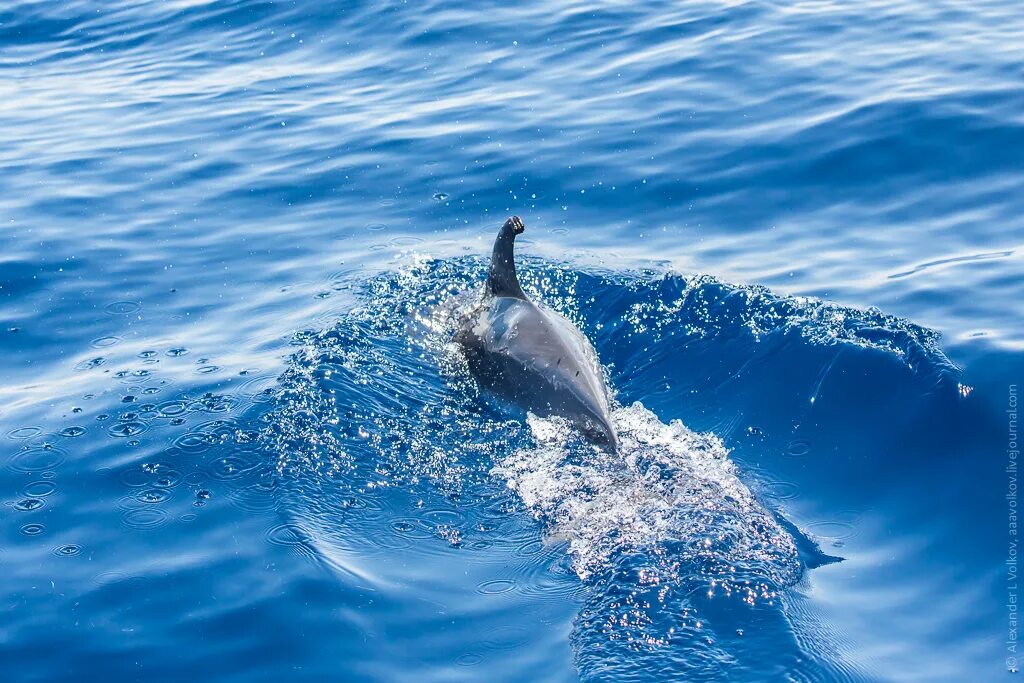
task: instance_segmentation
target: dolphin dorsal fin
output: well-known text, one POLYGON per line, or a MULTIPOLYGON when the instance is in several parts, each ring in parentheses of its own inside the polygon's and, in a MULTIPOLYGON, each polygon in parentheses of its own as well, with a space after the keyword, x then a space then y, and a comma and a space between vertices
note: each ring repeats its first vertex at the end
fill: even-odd
POLYGON ((524 232, 525 228, 523 223, 518 216, 513 216, 504 223, 499 232, 494 244, 491 263, 486 288, 486 293, 493 296, 502 297, 511 297, 526 300, 527 298, 521 287, 517 276, 514 259, 514 244, 515 236, 524 232))

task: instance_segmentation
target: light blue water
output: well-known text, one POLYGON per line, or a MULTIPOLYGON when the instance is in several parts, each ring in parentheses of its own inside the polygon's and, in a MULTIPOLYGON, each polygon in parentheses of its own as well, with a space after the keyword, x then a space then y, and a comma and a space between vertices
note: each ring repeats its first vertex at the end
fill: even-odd
POLYGON ((475 5, 300 2, 14 2, 0 7, 0 446, 0 668, 6 680, 493 681, 989 681, 1007 677, 1010 620, 1008 458, 1011 385, 1024 386, 1024 51, 1024 13, 1016 2, 738 2, 475 5), (594 343, 616 392, 623 457, 595 454, 554 421, 536 420, 479 394, 448 342, 456 309, 477 291, 495 230, 513 212, 524 217, 522 276, 530 294, 575 320, 594 343))

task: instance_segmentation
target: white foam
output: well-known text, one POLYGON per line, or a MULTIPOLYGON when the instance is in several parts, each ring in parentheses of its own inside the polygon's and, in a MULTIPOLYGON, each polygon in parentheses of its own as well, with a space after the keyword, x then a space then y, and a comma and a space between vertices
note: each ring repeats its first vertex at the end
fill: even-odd
POLYGON ((564 419, 529 416, 528 421, 537 445, 499 458, 492 472, 504 479, 536 516, 546 521, 550 537, 567 541, 576 572, 585 580, 608 564, 617 553, 643 551, 658 554, 671 542, 671 565, 687 564, 690 572, 696 568, 719 585, 742 583, 748 585, 751 576, 787 585, 799 577, 800 567, 794 541, 737 477, 736 468, 721 440, 714 435, 695 433, 676 420, 666 425, 640 403, 614 410, 611 417, 621 440, 620 454, 611 454, 580 442, 564 419))

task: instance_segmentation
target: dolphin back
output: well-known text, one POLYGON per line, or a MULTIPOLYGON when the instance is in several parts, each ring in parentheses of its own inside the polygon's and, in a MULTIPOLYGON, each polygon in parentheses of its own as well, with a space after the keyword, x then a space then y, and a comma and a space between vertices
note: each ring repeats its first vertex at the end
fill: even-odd
POLYGON ((514 240, 525 228, 521 220, 515 215, 502 224, 494 244, 489 272, 482 300, 461 322, 455 341, 462 347, 471 372, 483 388, 505 397, 542 416, 556 415, 568 419, 592 441, 617 449, 618 440, 610 418, 609 395, 595 350, 583 334, 562 316, 530 301, 521 288, 516 271, 514 257, 514 240))

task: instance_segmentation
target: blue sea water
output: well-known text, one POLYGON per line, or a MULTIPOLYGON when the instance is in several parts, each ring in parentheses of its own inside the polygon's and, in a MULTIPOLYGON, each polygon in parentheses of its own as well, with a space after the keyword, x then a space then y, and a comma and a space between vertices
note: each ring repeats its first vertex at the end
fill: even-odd
POLYGON ((1014 413, 1024 379, 1024 10, 1012 0, 777 1, 466 3, 12 0, 0 7, 0 542, 0 671, 9 681, 1000 681, 1017 667, 1014 413), (621 456, 594 451, 557 420, 530 417, 477 391, 450 342, 454 316, 478 290, 495 230, 513 212, 524 218, 520 270, 529 294, 575 321, 593 342, 614 389, 621 456))

